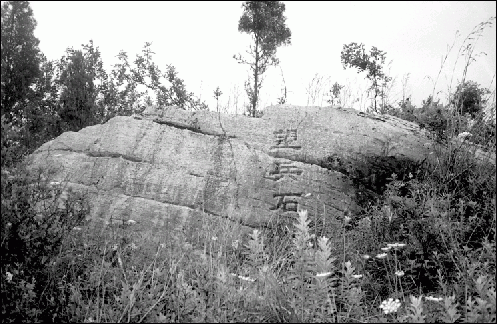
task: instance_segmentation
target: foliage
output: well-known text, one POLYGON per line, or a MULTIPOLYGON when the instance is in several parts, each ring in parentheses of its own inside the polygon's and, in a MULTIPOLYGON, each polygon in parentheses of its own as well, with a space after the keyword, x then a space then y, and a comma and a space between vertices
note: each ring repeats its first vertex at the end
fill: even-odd
POLYGON ((367 73, 366 78, 372 82, 370 90, 374 91, 374 110, 377 111, 376 100, 377 96, 381 94, 381 83, 385 84, 391 81, 391 78, 385 75, 383 71, 383 64, 385 63, 386 53, 373 46, 370 51, 370 54, 367 54, 364 47, 364 44, 358 44, 353 42, 349 44, 344 44, 341 54, 341 62, 344 69, 353 67, 358 69, 358 73, 366 71, 367 73))
POLYGON ((335 103, 339 104, 340 102, 340 93, 341 91, 344 87, 344 85, 341 85, 337 82, 335 82, 332 87, 333 88, 329 91, 330 93, 330 98, 328 101, 329 104, 334 105, 335 105, 335 103))
POLYGON ((173 105, 185 109, 202 110, 207 108, 206 104, 195 97, 193 93, 187 91, 183 80, 178 77, 178 74, 174 66, 168 64, 166 73, 162 73, 159 67, 152 61, 154 52, 151 49, 151 43, 146 42, 142 50, 143 55, 137 55, 134 63, 134 67, 129 63, 127 53, 123 51, 118 54, 119 63, 115 64, 108 85, 108 93, 104 96, 105 106, 114 107, 114 111, 110 111, 107 119, 117 115, 130 115, 134 112, 139 112, 143 110, 146 104, 153 103, 147 91, 149 90, 156 96, 156 104, 160 106, 169 106, 173 105), (171 86, 167 87, 163 84, 161 79, 165 79, 171 86), (145 87, 146 91, 138 91, 139 86, 145 87))
POLYGON ((52 267, 59 258, 65 240, 74 226, 80 225, 88 212, 88 206, 83 197, 69 190, 64 198, 60 184, 47 182, 47 174, 37 170, 26 170, 22 165, 14 168, 2 168, 1 185, 1 194, 2 212, 1 227, 2 237, 1 248, 2 266, 1 270, 2 291, 1 295, 2 303, 2 320, 7 322, 18 321, 30 321, 65 319, 58 317, 65 312, 64 307, 68 307, 68 303, 58 289, 62 277, 56 278, 51 271, 52 267))
POLYGON ((242 58, 240 54, 232 56, 241 64, 246 64, 250 65, 253 80, 248 80, 245 85, 247 93, 251 102, 250 116, 256 117, 256 109, 259 97, 259 92, 263 81, 262 76, 270 66, 279 64, 279 60, 275 57, 277 48, 282 45, 289 45, 291 42, 291 33, 289 29, 285 24, 286 17, 283 14, 285 10, 285 4, 278 1, 248 1, 243 3, 243 7, 244 11, 239 21, 238 30, 245 33, 252 34, 252 44, 248 53, 252 56, 254 61, 250 62, 242 58), (249 85, 253 81, 253 86, 249 85))
POLYGON ((458 85, 451 101, 463 116, 465 113, 470 114, 472 118, 475 118, 479 112, 481 112, 487 101, 486 95, 487 95, 491 92, 487 89, 481 87, 477 82, 471 81, 466 81, 458 85))
POLYGON ((92 40, 88 45, 82 45, 84 50, 76 50, 69 48, 66 50, 67 56, 62 58, 59 63, 60 75, 58 82, 61 88, 59 115, 63 124, 63 130, 77 131, 87 126, 93 125, 101 121, 103 113, 97 104, 97 96, 106 89, 104 82, 107 78, 107 74, 104 70, 100 52, 98 48, 94 48, 92 40), (100 80, 100 84, 96 83, 100 80))
POLYGON ((37 23, 33 16, 33 12, 28 1, 7 1, 2 3, 1 26, 1 115, 5 114, 9 122, 16 114, 19 118, 20 103, 27 99, 31 94, 30 86, 34 83, 40 72, 39 61, 40 63, 40 55, 38 47, 39 41, 34 35, 34 30, 37 23))

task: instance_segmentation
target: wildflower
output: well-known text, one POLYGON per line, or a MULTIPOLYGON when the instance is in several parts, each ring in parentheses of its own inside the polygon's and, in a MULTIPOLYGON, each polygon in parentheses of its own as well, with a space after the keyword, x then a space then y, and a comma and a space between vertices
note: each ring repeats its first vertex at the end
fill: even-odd
POLYGON ((425 296, 426 301, 427 300, 439 302, 443 300, 444 299, 439 297, 425 296))
POLYGON ((131 242, 130 247, 132 250, 136 250, 138 247, 134 244, 136 243, 132 243, 131 242))
POLYGON ((6 272, 6 278, 8 282, 11 282, 13 277, 12 273, 8 272, 6 272))
POLYGON ((410 171, 409 176, 409 178, 412 179, 413 177, 412 173, 410 171))
POLYGON ((394 302, 393 298, 389 298, 388 300, 383 301, 379 307, 380 308, 384 310, 382 311, 386 314, 397 312, 397 311, 401 304, 398 298, 394 302))
POLYGON ((467 137, 471 137, 472 135, 472 134, 468 132, 465 132, 458 134, 458 138, 463 140, 467 138, 467 137))
POLYGON ((11 227, 12 225, 9 221, 6 225, 7 227, 11 227))
POLYGON ((323 273, 319 273, 315 276, 318 277, 326 277, 332 274, 331 272, 325 272, 323 273))
POLYGON ((381 250, 386 252, 390 250, 392 248, 388 247, 383 247, 385 248, 381 248, 381 250))
POLYGON ((351 221, 351 217, 347 216, 346 217, 345 215, 344 220, 345 225, 346 225, 351 221))
POLYGON ((218 270, 218 274, 217 275, 218 279, 222 282, 226 282, 226 273, 225 269, 222 268, 218 270))
POLYGON ((366 258, 366 260, 370 258, 370 256, 366 254, 362 256, 365 260, 366 258))
POLYGON ((305 218, 307 218, 308 213, 307 210, 301 210, 298 212, 300 217, 305 218))
POLYGON ((232 242, 232 246, 234 249, 238 249, 239 241, 240 240, 236 240, 232 242))
POLYGON ((239 279, 246 281, 253 282, 256 280, 249 277, 240 276, 239 274, 238 278, 241 278, 239 279))
POLYGON ((396 173, 392 173, 391 177, 392 177, 393 180, 396 180, 397 176, 396 173))
POLYGON ((74 227, 73 230, 77 231, 81 231, 81 227, 74 227))
POLYGON ((404 274, 404 271, 399 271, 401 270, 395 272, 396 277, 397 276, 400 277, 404 276, 405 272, 404 274))
POLYGON ((353 275, 351 276, 355 279, 359 279, 362 278, 363 275, 353 275))
POLYGON ((386 257, 388 255, 386 253, 382 253, 377 255, 376 254, 376 258, 381 259, 386 257))
POLYGON ((61 183, 59 182, 53 181, 51 182, 50 183, 51 186, 59 185, 61 183))
POLYGON ((216 241, 217 239, 216 235, 215 237, 214 235, 212 238, 213 241, 216 241))
POLYGON ((393 244, 388 244, 386 245, 390 248, 395 248, 393 249, 400 248, 401 248, 405 246, 407 244, 403 243, 391 243, 393 244))
POLYGON ((128 226, 129 225, 132 225, 136 223, 136 221, 130 219, 130 220, 127 221, 128 226))
POLYGON ((304 195, 304 197, 308 197, 311 196, 312 193, 308 193, 304 195))
POLYGON ((116 251, 118 249, 118 245, 116 244, 115 243, 112 247, 112 250, 116 251))
POLYGON ((329 239, 327 237, 323 236, 320 238, 324 241, 325 245, 327 243, 329 239))
POLYGON ((166 246, 166 244, 165 243, 161 243, 160 246, 160 248, 165 248, 166 246))

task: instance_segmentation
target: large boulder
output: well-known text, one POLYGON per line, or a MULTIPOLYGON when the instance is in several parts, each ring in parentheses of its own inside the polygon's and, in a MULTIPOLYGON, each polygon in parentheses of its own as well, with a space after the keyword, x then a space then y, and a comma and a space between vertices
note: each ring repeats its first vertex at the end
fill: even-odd
MULTIPOLYGON (((399 165, 415 166, 429 156, 430 141, 417 125, 394 117, 373 115, 339 107, 301 107, 281 105, 266 108, 262 119, 204 111, 187 111, 172 107, 161 109, 150 108, 140 115, 129 117, 116 117, 103 124, 87 127, 77 132, 67 132, 40 147, 32 156, 32 166, 50 166, 56 170, 52 180, 66 183, 75 190, 87 193, 91 204, 90 218, 97 224, 114 220, 133 220, 147 226, 190 229, 200 225, 204 217, 224 217, 250 228, 269 227, 292 217, 297 210, 305 209, 317 224, 332 224, 348 213, 358 213, 362 201, 361 196, 372 190, 371 186, 358 187, 352 176, 357 161, 386 161, 394 170, 399 165)), ((361 177, 369 179, 369 183, 384 184, 385 172, 380 172, 383 164, 370 163, 361 173, 361 177)))

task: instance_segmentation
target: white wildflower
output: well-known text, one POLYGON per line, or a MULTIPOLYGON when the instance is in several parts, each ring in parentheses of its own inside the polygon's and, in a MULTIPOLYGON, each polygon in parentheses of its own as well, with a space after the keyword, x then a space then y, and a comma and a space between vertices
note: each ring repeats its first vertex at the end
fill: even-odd
POLYGON ((232 242, 232 246, 234 249, 238 249, 239 244, 239 240, 235 240, 232 242))
POLYGON ((213 241, 217 241, 217 237, 215 236, 213 236, 212 239, 213 241))
POLYGON ((463 140, 467 138, 467 137, 471 137, 472 135, 471 133, 467 132, 463 132, 459 134, 458 133, 458 138, 463 140))
POLYGON ((388 247, 384 247, 382 248, 381 249, 381 250, 386 252, 390 250, 392 248, 388 247))
POLYGON ((81 231, 82 230, 81 227, 73 227, 73 230, 77 231, 81 231))
POLYGON ((127 224, 130 225, 136 224, 136 221, 130 219, 130 220, 127 221, 127 224))
POLYGON ((404 276, 405 272, 404 274, 404 271, 399 271, 401 270, 395 272, 396 277, 397 276, 400 277, 404 276))
POLYGON ((376 254, 376 258, 381 259, 386 257, 388 255, 386 253, 382 253, 377 255, 376 254))
POLYGON ((405 247, 407 245, 404 243, 390 243, 392 244, 388 244, 386 245, 390 248, 395 248, 393 249, 405 247))
POLYGON ((353 275, 351 276, 355 279, 359 279, 363 277, 364 276, 359 274, 357 275, 353 275))
POLYGON ((366 258, 366 260, 370 258, 370 256, 366 254, 362 256, 365 260, 366 258))
POLYGON ((13 277, 13 274, 7 271, 6 274, 6 278, 8 282, 11 282, 13 277))
POLYGON ((326 277, 332 274, 332 272, 325 272, 323 273, 319 273, 315 276, 318 277, 326 277))
POLYGON ((443 300, 443 298, 439 297, 425 296, 426 301, 427 300, 439 302, 443 300))
POLYGON ((393 298, 389 298, 388 300, 383 301, 379 307, 380 308, 384 310, 382 311, 386 314, 397 312, 397 311, 401 304, 399 300, 400 299, 393 300, 393 298))
POLYGON ((240 275, 237 277, 240 278, 240 279, 246 281, 253 282, 256 280, 249 277, 245 277, 240 275))

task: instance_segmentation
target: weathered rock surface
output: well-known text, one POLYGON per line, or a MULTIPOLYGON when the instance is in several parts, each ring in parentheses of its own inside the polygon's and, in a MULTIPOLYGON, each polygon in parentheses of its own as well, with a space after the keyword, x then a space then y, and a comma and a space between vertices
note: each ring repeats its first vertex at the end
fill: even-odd
POLYGON ((67 181, 72 188, 88 193, 91 203, 91 216, 92 220, 132 219, 147 226, 166 226, 170 228, 183 228, 193 221, 205 217, 226 217, 249 227, 271 226, 272 222, 301 209, 307 209, 310 215, 326 222, 342 217, 345 211, 357 211, 357 189, 344 171, 346 166, 331 170, 321 167, 322 161, 334 155, 330 163, 341 164, 343 160, 353 161, 365 156, 387 156, 421 162, 428 154, 430 142, 417 125, 391 116, 377 116, 360 113, 352 109, 325 107, 300 107, 281 105, 266 108, 262 118, 253 118, 237 115, 228 115, 205 111, 192 112, 170 107, 160 111, 149 109, 140 116, 128 117, 116 117, 103 124, 85 128, 78 132, 67 132, 40 147, 33 155, 33 166, 47 165, 57 168, 53 181, 67 181))

